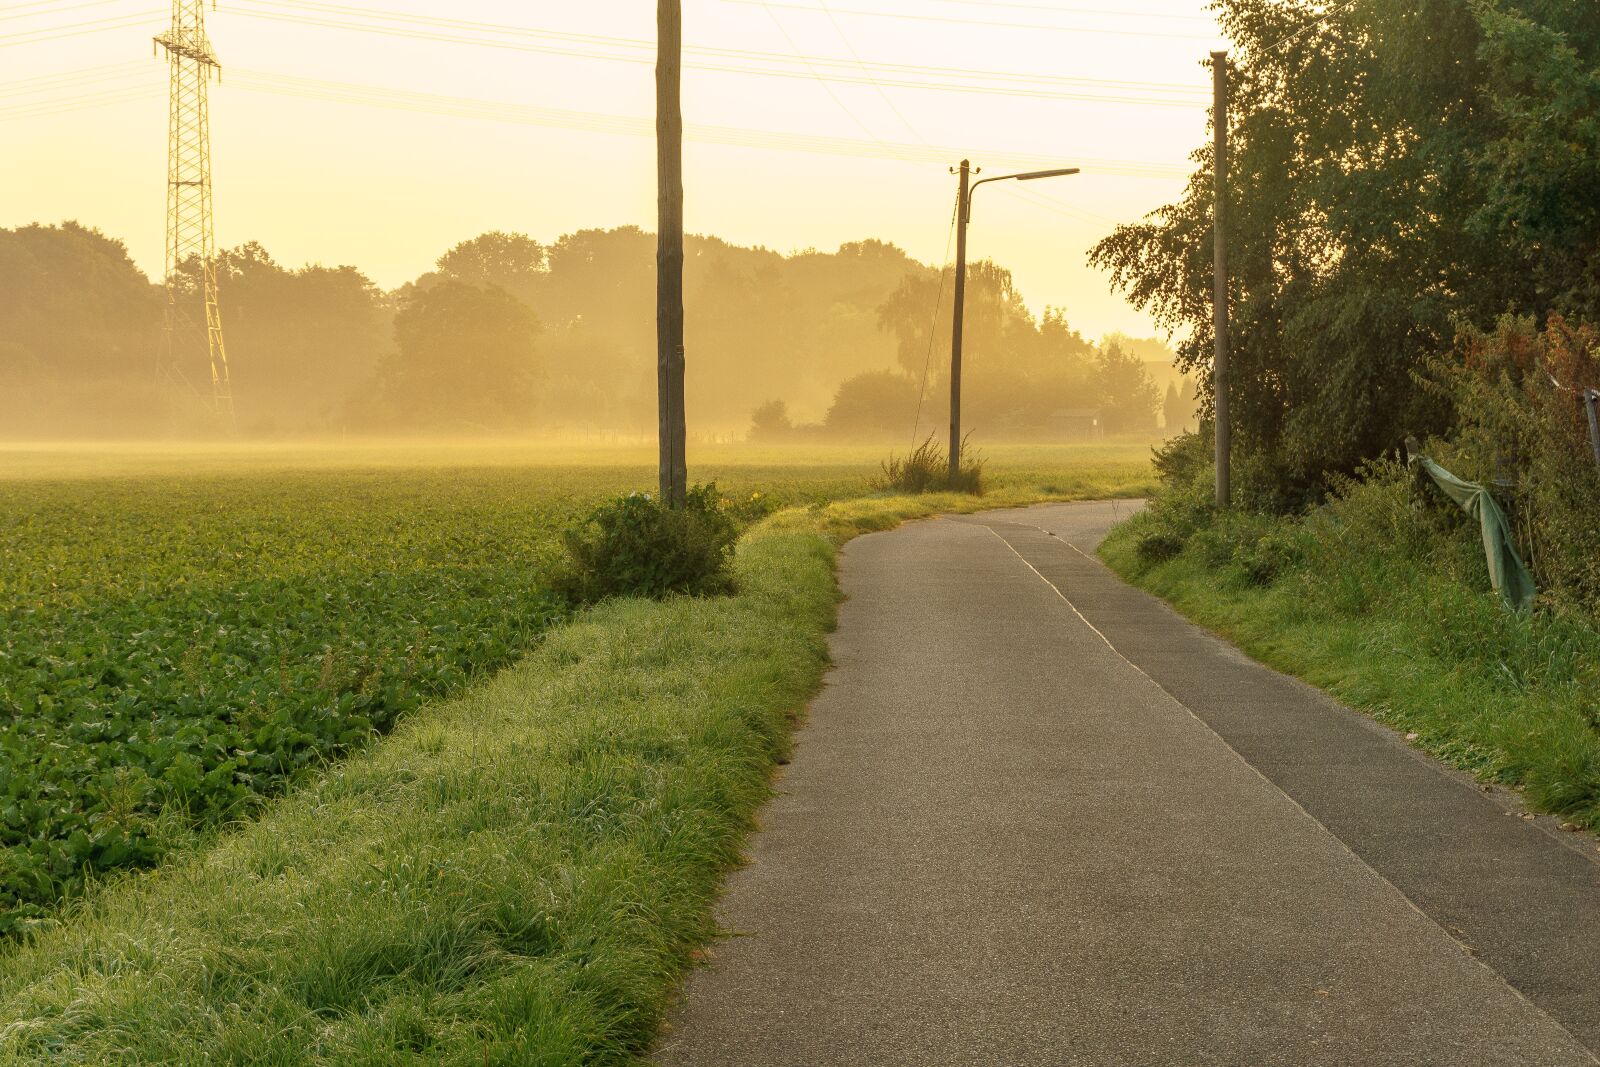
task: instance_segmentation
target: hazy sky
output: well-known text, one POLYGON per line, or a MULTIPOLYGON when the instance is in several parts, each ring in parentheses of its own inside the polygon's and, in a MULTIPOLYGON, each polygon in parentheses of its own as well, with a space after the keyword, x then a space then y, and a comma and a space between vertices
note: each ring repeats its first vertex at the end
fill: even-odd
MULTIPOLYGON (((1085 251, 1117 221, 1135 219, 1181 190, 1188 152, 1205 140, 1206 52, 1220 43, 1203 0, 684 0, 687 217, 689 230, 786 251, 878 236, 929 262, 944 259, 955 185, 946 168, 966 154, 989 175, 1056 164, 1083 166, 1080 177, 984 186, 975 202, 970 254, 1010 265, 1030 306, 1059 305, 1085 334, 1153 329, 1084 264, 1085 251)), ((281 263, 353 263, 387 288, 418 275, 454 242, 488 229, 521 230, 545 241, 577 228, 654 224, 653 73, 654 3, 649 0, 453 0, 449 5, 412 0, 222 0, 207 26, 226 75, 211 95, 217 233, 221 246, 259 239, 281 263)), ((167 69, 150 51, 169 14, 160 0, 0 2, 0 226, 76 219, 122 239, 152 277, 162 271, 167 69)))

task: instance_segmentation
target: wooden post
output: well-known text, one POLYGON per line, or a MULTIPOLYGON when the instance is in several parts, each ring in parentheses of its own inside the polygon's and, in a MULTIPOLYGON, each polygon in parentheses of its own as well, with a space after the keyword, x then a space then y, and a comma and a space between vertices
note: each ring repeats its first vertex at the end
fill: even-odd
POLYGON ((674 508, 683 504, 687 489, 684 390, 685 367, 683 289, 683 207, 681 83, 681 0, 658 0, 657 126, 658 168, 657 332, 658 336, 659 482, 660 500, 674 508))
POLYGON ((1214 215, 1214 343, 1213 398, 1215 422, 1215 503, 1221 509, 1231 504, 1231 425, 1229 407, 1229 370, 1228 271, 1226 249, 1226 207, 1228 200, 1228 80, 1226 51, 1211 52, 1214 80, 1214 164, 1215 186, 1214 215))
POLYGON ((960 471, 961 445, 961 380, 966 270, 966 251, 970 193, 970 160, 963 159, 959 169, 960 179, 956 223, 957 231, 956 244, 957 248, 954 281, 953 325, 950 388, 949 476, 952 487, 956 486, 960 471))

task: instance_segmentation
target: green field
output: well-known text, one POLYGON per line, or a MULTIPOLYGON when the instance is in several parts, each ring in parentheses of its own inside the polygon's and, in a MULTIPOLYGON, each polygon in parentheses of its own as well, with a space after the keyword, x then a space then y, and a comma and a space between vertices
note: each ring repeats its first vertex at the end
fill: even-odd
MULTIPOLYGON (((459 692, 471 679, 515 663, 568 609, 548 591, 562 529, 603 497, 653 485, 652 454, 641 447, 384 443, 358 445, 99 448, 61 446, 0 449, 0 931, 27 925, 99 873, 152 863, 221 823, 241 816, 327 760, 360 746, 425 701, 459 692)), ((860 497, 884 449, 836 446, 783 452, 724 446, 694 450, 691 474, 742 500, 760 492, 779 506, 860 497)), ((1149 487, 1148 449, 1131 446, 1002 446, 988 449, 992 502, 1144 493, 1149 487)))

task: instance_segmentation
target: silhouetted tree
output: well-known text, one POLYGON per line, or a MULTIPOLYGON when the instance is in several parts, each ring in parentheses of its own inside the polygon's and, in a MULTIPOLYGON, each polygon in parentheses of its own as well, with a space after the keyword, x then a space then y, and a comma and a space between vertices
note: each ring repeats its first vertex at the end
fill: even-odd
POLYGON ((486 429, 528 428, 534 404, 536 318, 526 306, 500 288, 482 288, 447 280, 413 295, 398 311, 395 321, 396 350, 380 367, 381 395, 395 416, 408 425, 431 428, 486 429))
POLYGON ((279 266, 259 243, 251 242, 218 255, 218 271, 236 412, 245 429, 272 427, 295 430, 318 429, 332 423, 352 392, 368 387, 384 354, 390 349, 390 313, 382 293, 356 268, 309 265, 293 271, 279 266))
POLYGON ((789 415, 786 402, 776 398, 761 405, 753 412, 749 438, 752 442, 769 443, 785 440, 793 435, 795 428, 789 415))
POLYGON ((1135 434, 1148 433, 1154 429, 1154 418, 1160 396, 1141 360, 1124 351, 1118 343, 1112 342, 1101 348, 1097 367, 1099 378, 1102 413, 1106 431, 1112 434, 1135 434))
POLYGON ((824 421, 824 429, 831 436, 860 439, 909 436, 917 411, 919 385, 912 379, 896 370, 863 373, 842 383, 824 421))
POLYGON ((442 255, 437 262, 438 273, 444 278, 484 288, 499 287, 532 306, 537 298, 537 287, 545 274, 546 252, 543 246, 525 234, 491 231, 460 243, 442 255))

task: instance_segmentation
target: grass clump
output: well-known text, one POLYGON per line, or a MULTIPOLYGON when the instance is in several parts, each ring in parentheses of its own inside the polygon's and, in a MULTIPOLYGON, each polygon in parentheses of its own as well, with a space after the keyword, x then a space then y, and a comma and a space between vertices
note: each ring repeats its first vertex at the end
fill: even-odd
POLYGON ((712 484, 689 488, 682 506, 673 508, 645 493, 630 493, 601 504, 578 526, 566 532, 564 540, 570 563, 558 586, 573 602, 590 603, 617 596, 663 597, 670 594, 713 595, 730 593, 733 588, 732 557, 742 524, 712 484))
POLYGON ((933 492, 953 492, 981 496, 984 491, 984 458, 968 445, 969 438, 963 438, 960 468, 952 475, 947 454, 931 435, 903 457, 892 454, 882 462, 880 475, 872 481, 871 486, 876 491, 916 495, 933 492))
POLYGON ((1170 484, 1146 511, 1113 531, 1101 553, 1116 570, 1278 669, 1301 676, 1398 729, 1417 732, 1419 745, 1480 776, 1522 789, 1530 805, 1600 829, 1600 622, 1546 597, 1530 614, 1507 613, 1490 588, 1480 539, 1462 515, 1437 494, 1419 490, 1403 465, 1391 460, 1372 463, 1357 478, 1344 481, 1327 502, 1302 513, 1277 517, 1241 509, 1218 511, 1203 502, 1211 472, 1197 468, 1191 482, 1170 484))

